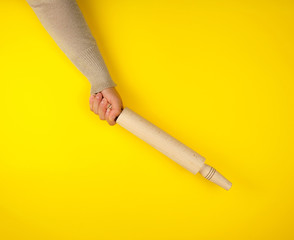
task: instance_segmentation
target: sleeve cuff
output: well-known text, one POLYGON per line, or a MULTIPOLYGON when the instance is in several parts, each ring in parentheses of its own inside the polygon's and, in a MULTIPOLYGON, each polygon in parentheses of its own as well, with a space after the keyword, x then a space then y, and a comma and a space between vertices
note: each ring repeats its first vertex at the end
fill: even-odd
POLYGON ((93 94, 95 94, 102 91, 103 90, 107 88, 116 87, 117 85, 116 83, 112 82, 113 83, 108 83, 104 85, 100 84, 99 86, 93 86, 92 84, 90 92, 91 96, 93 94))
POLYGON ((106 88, 114 87, 118 85, 113 81, 111 77, 104 61, 97 45, 94 45, 87 49, 82 52, 74 61, 77 67, 86 77, 89 81, 91 85, 91 89, 90 94, 94 94, 103 90, 106 88))

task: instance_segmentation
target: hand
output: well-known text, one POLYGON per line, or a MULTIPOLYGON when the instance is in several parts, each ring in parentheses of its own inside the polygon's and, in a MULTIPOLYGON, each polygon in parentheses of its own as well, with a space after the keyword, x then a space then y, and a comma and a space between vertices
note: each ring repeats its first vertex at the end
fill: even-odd
POLYGON ((91 111, 92 111, 99 116, 101 120, 107 120, 108 124, 112 126, 116 124, 115 119, 121 112, 123 108, 123 105, 122 100, 119 94, 114 87, 110 87, 112 88, 107 88, 96 94, 91 95, 89 100, 90 106, 91 111), (110 109, 106 107, 111 103, 112 107, 111 109, 110 109))

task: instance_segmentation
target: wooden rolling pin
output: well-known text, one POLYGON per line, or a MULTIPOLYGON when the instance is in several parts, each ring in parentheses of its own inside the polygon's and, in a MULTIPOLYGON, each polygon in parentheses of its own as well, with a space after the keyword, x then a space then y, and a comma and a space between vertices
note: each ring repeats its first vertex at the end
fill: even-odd
POLYGON ((218 185, 227 190, 231 189, 232 183, 228 181, 228 180, 212 167, 204 163, 205 158, 200 155, 161 129, 156 126, 133 111, 125 106, 120 115, 116 118, 116 122, 121 126, 152 146, 159 151, 167 156, 186 169, 194 174, 199 172, 202 176, 218 185))

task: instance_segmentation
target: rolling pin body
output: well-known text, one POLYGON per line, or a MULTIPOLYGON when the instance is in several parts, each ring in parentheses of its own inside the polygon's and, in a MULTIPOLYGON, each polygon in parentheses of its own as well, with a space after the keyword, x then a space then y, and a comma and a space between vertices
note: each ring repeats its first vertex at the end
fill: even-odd
POLYGON ((211 181, 219 185, 227 190, 231 187, 231 183, 213 168, 208 165, 204 163, 205 158, 173 137, 144 118, 130 109, 125 107, 121 113, 116 120, 118 124, 144 141, 180 165, 192 173, 195 174, 199 172, 206 178, 211 181))

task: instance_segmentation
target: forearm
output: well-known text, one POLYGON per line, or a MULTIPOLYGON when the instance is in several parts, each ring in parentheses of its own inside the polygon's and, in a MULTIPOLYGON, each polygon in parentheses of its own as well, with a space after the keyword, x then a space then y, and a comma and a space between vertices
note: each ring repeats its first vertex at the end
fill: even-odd
POLYGON ((89 28, 75 0, 26 0, 33 10, 44 27, 60 48, 77 68, 84 74, 91 84, 91 94, 99 92, 106 88, 115 87, 116 83, 112 80, 95 40, 91 33, 89 28))

